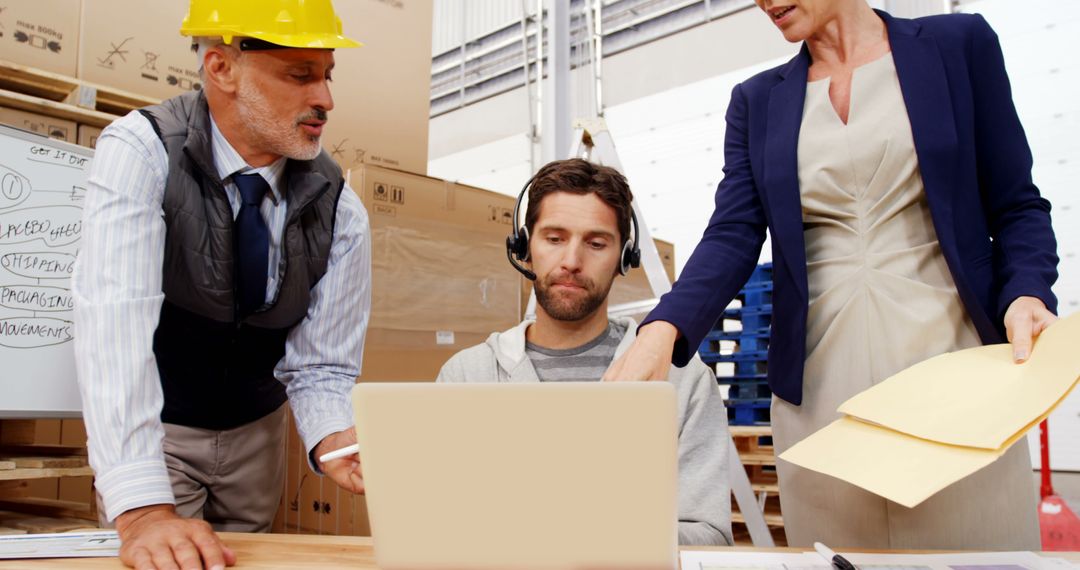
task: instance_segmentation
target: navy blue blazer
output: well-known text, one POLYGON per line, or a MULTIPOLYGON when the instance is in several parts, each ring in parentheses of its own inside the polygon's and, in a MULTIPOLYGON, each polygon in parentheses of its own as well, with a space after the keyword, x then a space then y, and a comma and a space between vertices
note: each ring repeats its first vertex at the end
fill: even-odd
MULTIPOLYGON (((1056 314, 1056 299, 1050 288, 1057 277, 1056 241, 1050 224, 1050 203, 1041 197, 1031 178, 1032 155, 1015 109, 997 35, 980 15, 944 15, 908 20, 877 12, 885 22, 931 214, 940 245, 962 301, 984 344, 1004 342, 1003 316, 1010 303, 1019 296, 1037 296, 1056 314)), ((671 323, 682 333, 673 353, 673 364, 684 366, 754 269, 768 228, 771 234, 774 271, 773 320, 768 358, 768 382, 773 393, 794 405, 801 404, 808 294, 800 191, 797 176, 797 147, 811 56, 805 47, 788 63, 754 76, 734 88, 726 117, 724 178, 717 187, 714 212, 702 238, 674 286, 642 324, 661 319, 671 323)))

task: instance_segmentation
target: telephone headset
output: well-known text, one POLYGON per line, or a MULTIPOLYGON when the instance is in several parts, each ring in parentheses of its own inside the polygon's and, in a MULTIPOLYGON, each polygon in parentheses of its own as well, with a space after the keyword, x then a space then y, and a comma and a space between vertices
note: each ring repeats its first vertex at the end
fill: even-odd
MULTIPOLYGON (((535 174, 524 186, 518 196, 512 218, 513 231, 506 239, 507 258, 511 265, 529 280, 535 281, 537 274, 520 264, 529 260, 529 233, 527 228, 519 224, 519 213, 523 202, 535 178, 535 174)), ((641 253, 638 242, 639 233, 636 215, 631 207, 630 214, 632 239, 628 236, 624 243, 620 258, 619 273, 625 276, 631 268, 636 268, 640 266, 641 253)))

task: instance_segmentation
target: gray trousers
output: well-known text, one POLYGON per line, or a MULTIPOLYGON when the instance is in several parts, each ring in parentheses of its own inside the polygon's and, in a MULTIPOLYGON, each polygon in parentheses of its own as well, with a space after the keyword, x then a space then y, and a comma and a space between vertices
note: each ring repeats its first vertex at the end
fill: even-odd
MULTIPOLYGON (((284 469, 287 416, 286 404, 267 416, 233 429, 219 431, 168 424, 163 425, 165 433, 163 449, 179 516, 187 518, 202 518, 218 532, 269 532, 284 488, 284 469)), ((103 527, 107 526, 99 496, 99 517, 103 527)))

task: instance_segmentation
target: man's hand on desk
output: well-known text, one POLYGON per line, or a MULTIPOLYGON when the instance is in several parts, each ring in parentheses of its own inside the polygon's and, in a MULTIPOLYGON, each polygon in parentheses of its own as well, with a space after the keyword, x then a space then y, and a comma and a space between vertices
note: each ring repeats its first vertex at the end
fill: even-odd
POLYGON ((152 505, 127 511, 117 517, 116 527, 122 542, 120 558, 123 563, 138 570, 198 570, 203 568, 216 570, 235 565, 237 560, 235 553, 225 546, 205 521, 196 519, 186 519, 177 515, 172 505, 152 505))
POLYGON ((324 438, 315 448, 312 455, 321 471, 328 476, 340 487, 355 494, 363 494, 365 489, 362 475, 360 459, 358 455, 354 455, 321 463, 318 458, 329 452, 358 443, 353 427, 333 434, 324 438))

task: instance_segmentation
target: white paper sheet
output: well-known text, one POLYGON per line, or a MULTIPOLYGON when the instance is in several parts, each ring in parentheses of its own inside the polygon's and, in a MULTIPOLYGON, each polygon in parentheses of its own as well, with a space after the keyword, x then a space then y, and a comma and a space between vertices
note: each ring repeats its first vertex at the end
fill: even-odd
POLYGON ((81 532, 42 534, 5 535, 0 537, 0 559, 51 558, 117 557, 121 543, 115 531, 95 531, 93 532, 81 532))
MULTIPOLYGON (((861 570, 1067 570, 1069 563, 1060 559, 1043 558, 1031 552, 1002 552, 938 554, 868 554, 838 552, 861 570)), ((682 551, 681 556, 681 570, 833 570, 817 552, 788 553, 768 553, 713 551, 682 551)))

